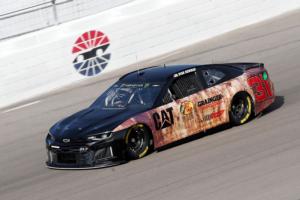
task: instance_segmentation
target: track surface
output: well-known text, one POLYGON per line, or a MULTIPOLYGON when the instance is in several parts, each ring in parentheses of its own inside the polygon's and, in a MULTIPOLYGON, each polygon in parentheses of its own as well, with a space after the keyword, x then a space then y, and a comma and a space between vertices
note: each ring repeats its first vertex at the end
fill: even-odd
POLYGON ((300 94, 300 10, 264 22, 235 31, 173 53, 153 63, 200 63, 246 61, 256 61, 265 63, 276 86, 277 96, 274 106, 263 116, 239 127, 231 128, 203 138, 190 141, 151 155, 139 160, 123 165, 111 168, 81 171, 72 171, 50 170, 44 167, 46 153, 44 147, 44 138, 50 125, 63 117, 89 105, 102 90, 116 80, 115 78, 102 82, 94 83, 83 87, 47 97, 26 107, 5 111, 0 111, 1 138, 0 143, 0 199, 29 199, 33 200, 60 199, 104 199, 108 200, 125 199, 186 199, 209 199, 252 200, 256 199, 267 200, 300 200, 300 194, 300 94))

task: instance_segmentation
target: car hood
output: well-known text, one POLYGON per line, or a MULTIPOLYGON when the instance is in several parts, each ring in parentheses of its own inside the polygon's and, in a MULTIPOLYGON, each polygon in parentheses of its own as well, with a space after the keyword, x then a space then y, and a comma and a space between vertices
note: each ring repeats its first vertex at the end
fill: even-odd
POLYGON ((50 132, 54 138, 60 140, 64 138, 75 139, 85 139, 89 135, 91 135, 107 131, 111 131, 121 123, 131 117, 138 113, 145 111, 146 109, 141 108, 137 109, 131 109, 127 108, 123 109, 103 109, 94 107, 90 107, 74 114, 58 122, 50 128, 50 132))

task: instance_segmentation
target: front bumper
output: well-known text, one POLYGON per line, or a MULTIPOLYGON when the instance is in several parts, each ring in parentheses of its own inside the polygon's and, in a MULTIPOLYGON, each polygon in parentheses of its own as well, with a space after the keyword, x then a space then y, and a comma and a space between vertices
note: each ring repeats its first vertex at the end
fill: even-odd
POLYGON ((77 144, 71 143, 66 144, 59 142, 50 141, 46 139, 47 153, 48 159, 46 162, 46 167, 54 169, 86 169, 101 168, 113 166, 125 163, 126 161, 125 152, 124 137, 120 134, 118 138, 114 137, 106 141, 86 143, 81 143, 77 144))

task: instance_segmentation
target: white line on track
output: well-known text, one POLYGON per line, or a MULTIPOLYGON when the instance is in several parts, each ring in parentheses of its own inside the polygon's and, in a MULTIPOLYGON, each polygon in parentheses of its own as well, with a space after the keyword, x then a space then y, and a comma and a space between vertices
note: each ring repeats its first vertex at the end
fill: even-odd
POLYGON ((6 113, 16 110, 30 106, 41 102, 41 100, 36 100, 38 101, 35 101, 25 104, 15 107, 8 109, 2 112, 2 113, 6 113))

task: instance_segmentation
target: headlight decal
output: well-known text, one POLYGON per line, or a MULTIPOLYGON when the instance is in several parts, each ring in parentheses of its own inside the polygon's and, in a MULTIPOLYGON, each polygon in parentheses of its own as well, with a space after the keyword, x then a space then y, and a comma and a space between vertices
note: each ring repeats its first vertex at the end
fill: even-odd
POLYGON ((88 136, 87 139, 93 141, 100 141, 105 140, 111 138, 112 134, 112 133, 111 131, 108 131, 100 133, 94 135, 88 136))

